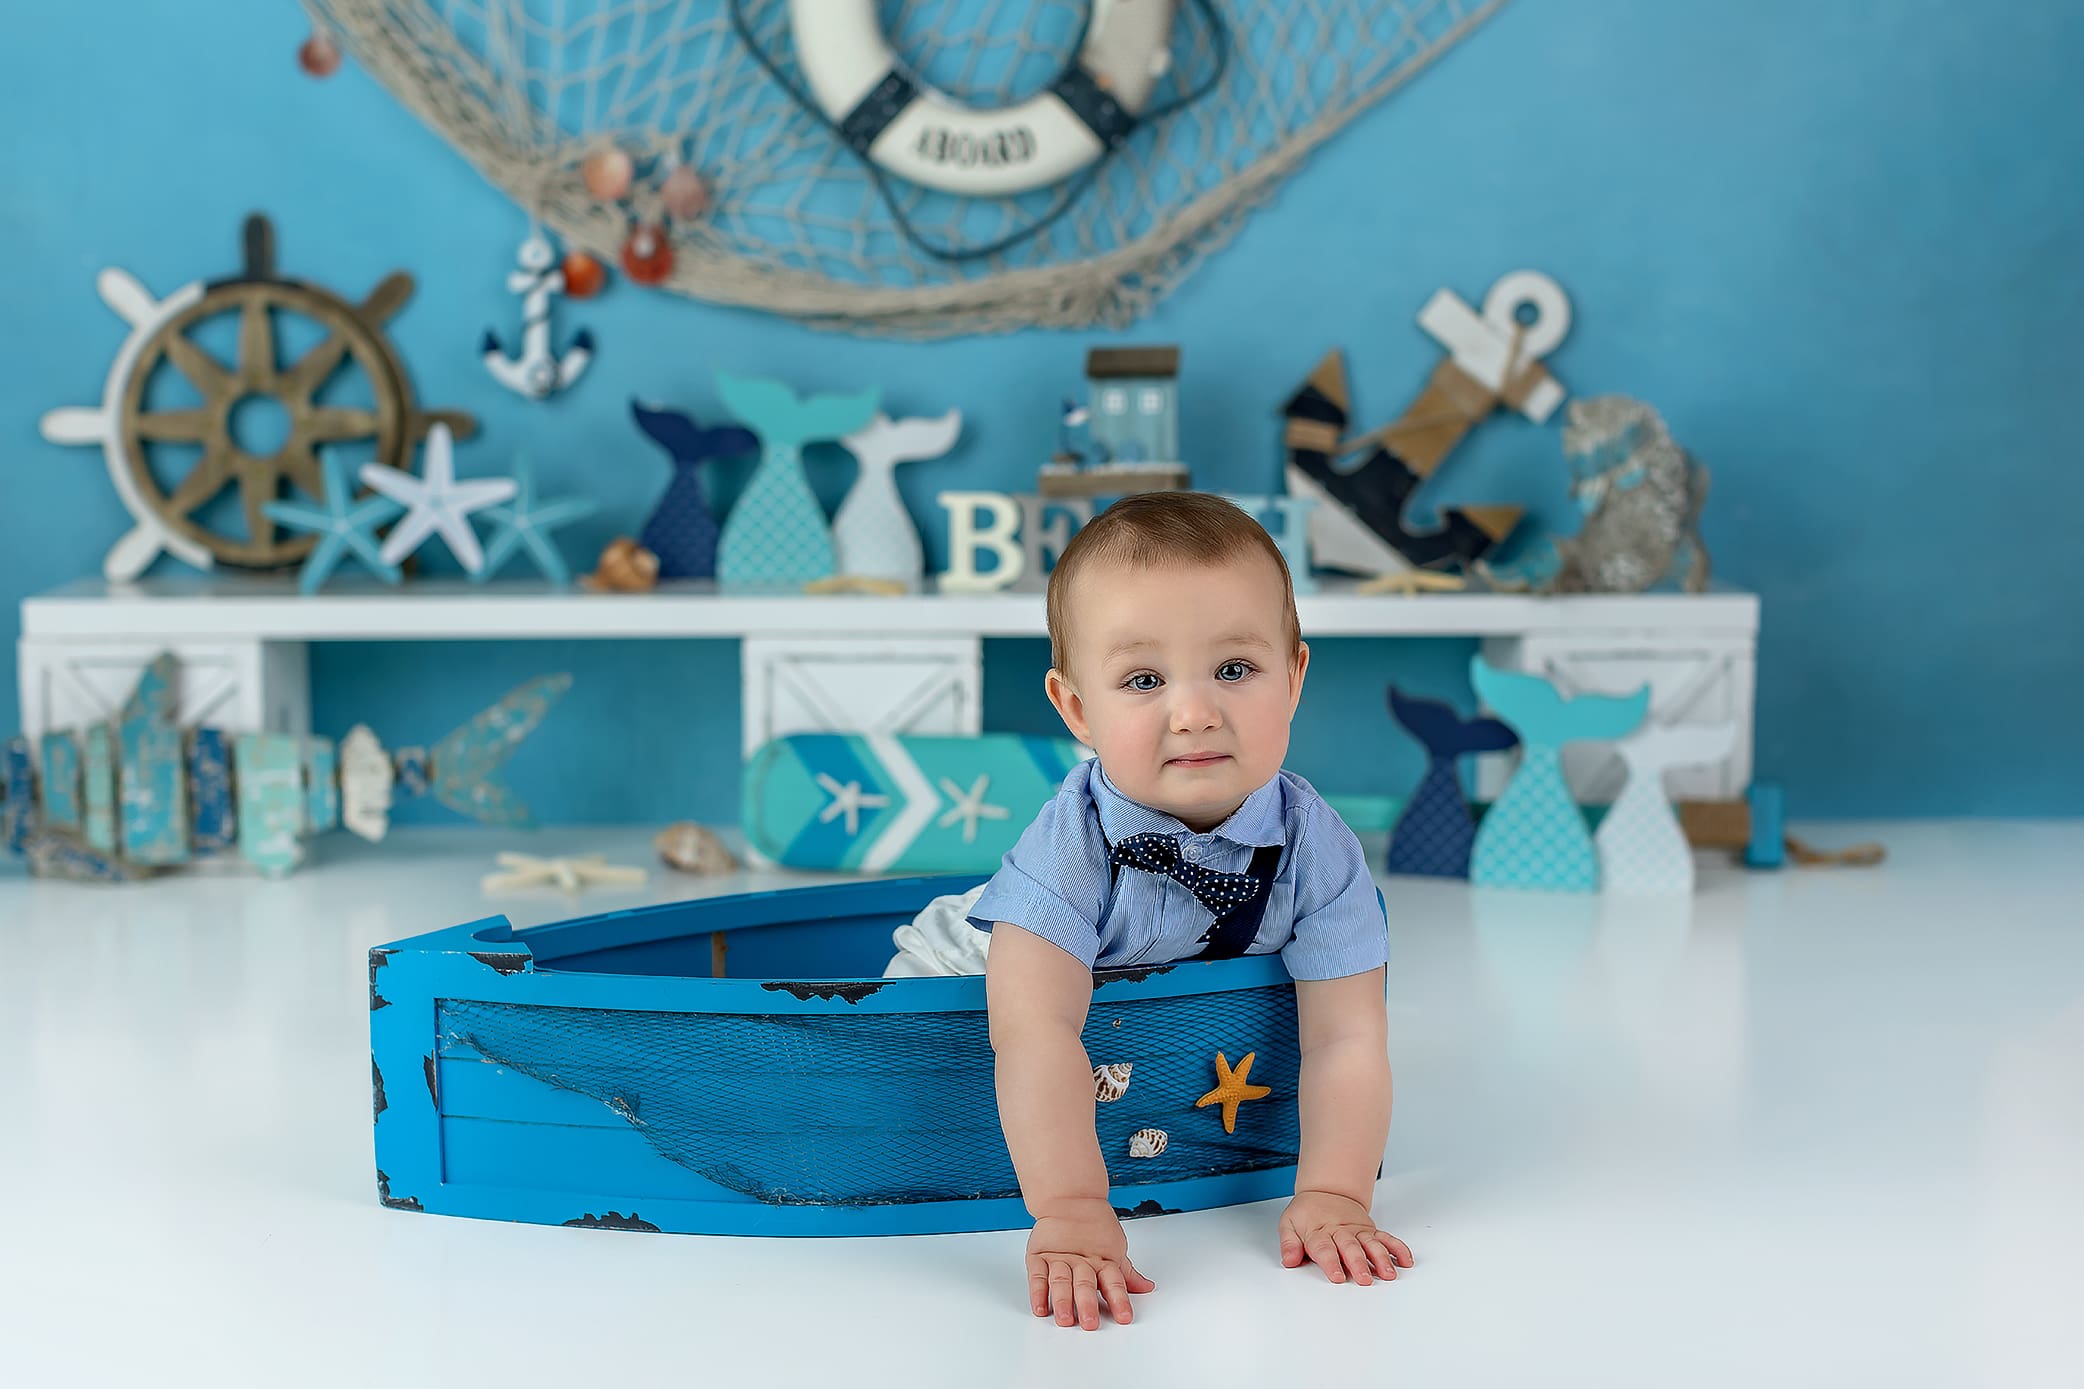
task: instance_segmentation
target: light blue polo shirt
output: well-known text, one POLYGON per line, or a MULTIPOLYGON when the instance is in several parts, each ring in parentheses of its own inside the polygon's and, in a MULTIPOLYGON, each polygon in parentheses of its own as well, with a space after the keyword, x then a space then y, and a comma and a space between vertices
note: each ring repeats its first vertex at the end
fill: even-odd
POLYGON ((1179 960, 1199 953, 1214 916, 1187 887, 1170 877, 1125 866, 1111 875, 1106 846, 1140 833, 1163 833, 1179 842, 1183 859, 1222 872, 1244 873, 1258 846, 1284 845, 1259 928, 1246 954, 1280 953, 1292 979, 1317 981, 1363 973, 1387 962, 1388 942, 1384 911, 1363 852, 1352 831, 1303 778, 1284 770, 1249 795, 1234 814, 1208 834, 1191 833, 1178 819, 1125 797, 1109 780, 1095 757, 1074 766, 1055 796, 1028 827, 972 908, 971 923, 988 932, 997 921, 1015 924, 1057 945, 1089 968, 1103 969, 1179 960))

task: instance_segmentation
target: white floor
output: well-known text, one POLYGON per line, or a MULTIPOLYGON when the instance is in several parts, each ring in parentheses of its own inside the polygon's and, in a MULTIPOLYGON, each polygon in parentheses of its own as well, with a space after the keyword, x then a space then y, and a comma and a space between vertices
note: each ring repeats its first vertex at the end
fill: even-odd
MULTIPOLYGON (((379 850, 328 840, 317 865, 281 884, 203 877, 119 890, 0 879, 0 1383, 38 1389, 75 1385, 882 1385, 1412 1385, 2075 1386, 2084 1382, 2084 833, 2084 824, 1826 826, 1818 840, 1876 835, 1892 852, 1886 868, 1749 875, 1713 867, 1691 906, 1501 894, 1393 879, 1392 1038, 1399 1096, 1377 1216, 1413 1245, 1419 1264, 1396 1283, 1360 1289, 1278 1266, 1273 1203, 1131 1223, 1136 1261, 1158 1284, 1129 1327, 1082 1334, 1027 1316, 1017 1233, 889 1240, 764 1241, 534 1228, 397 1213, 377 1206, 371 1160, 365 950, 374 943, 502 910, 524 925, 581 910, 553 892, 488 904, 475 885, 501 840, 474 830, 419 830, 379 850)), ((543 849, 599 848, 642 862, 642 833, 546 835, 543 849)), ((645 894, 594 895, 589 907, 696 893, 701 885, 663 874, 645 894)))

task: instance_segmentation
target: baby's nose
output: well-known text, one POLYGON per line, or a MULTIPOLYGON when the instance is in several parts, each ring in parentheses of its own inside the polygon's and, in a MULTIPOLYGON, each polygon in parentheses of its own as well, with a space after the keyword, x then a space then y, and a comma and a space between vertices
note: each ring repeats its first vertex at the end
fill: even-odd
POLYGON ((1190 732, 1220 727, 1222 720, 1219 702, 1207 693, 1191 688, 1181 688, 1172 710, 1175 731, 1190 732))

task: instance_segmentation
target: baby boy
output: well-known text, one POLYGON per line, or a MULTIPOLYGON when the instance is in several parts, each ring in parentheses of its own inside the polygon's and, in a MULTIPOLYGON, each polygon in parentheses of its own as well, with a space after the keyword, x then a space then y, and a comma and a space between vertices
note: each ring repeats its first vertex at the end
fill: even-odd
POLYGON ((1051 576, 1046 603, 1053 659, 1046 690, 1071 733, 1097 753, 1072 771, 976 901, 970 921, 993 934, 986 975, 1001 1124, 1034 1228, 1025 1253, 1032 1311, 1096 1330, 1102 1301, 1118 1323, 1131 1321, 1130 1296, 1155 1288, 1130 1262, 1095 1132, 1094 1076, 1080 1038, 1093 990, 1092 969, 1279 952, 1296 988, 1301 1066, 1297 1087, 1301 1140, 1294 1196, 1278 1222, 1282 1262, 1293 1268, 1314 1260, 1333 1282, 1390 1279, 1412 1262, 1409 1248, 1374 1225, 1369 1208, 1392 1110, 1385 1013, 1386 922, 1362 851, 1351 831, 1303 779, 1281 768, 1307 665, 1288 568, 1265 529, 1235 505, 1207 493, 1150 493, 1119 500, 1072 538, 1051 576))

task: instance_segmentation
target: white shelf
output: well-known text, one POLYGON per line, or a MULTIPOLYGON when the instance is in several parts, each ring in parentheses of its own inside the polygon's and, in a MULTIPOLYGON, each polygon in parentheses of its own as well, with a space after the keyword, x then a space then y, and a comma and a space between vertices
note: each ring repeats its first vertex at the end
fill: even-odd
MULTIPOLYGON (((395 589, 371 581, 343 583, 308 598, 296 592, 293 576, 170 575, 125 585, 85 579, 23 601, 21 617, 24 638, 102 640, 152 634, 190 639, 223 638, 269 641, 731 637, 809 634, 1045 636, 1044 598, 1036 593, 920 594, 897 596, 721 593, 709 582, 672 583, 648 595, 559 591, 516 580, 475 585, 460 579, 415 580, 395 589)), ((1353 581, 1325 580, 1321 591, 1297 598, 1304 636, 1533 636, 1589 633, 1687 636, 1756 634, 1759 622, 1758 598, 1746 592, 1548 597, 1486 593, 1432 594, 1409 598, 1358 594, 1353 581)))

